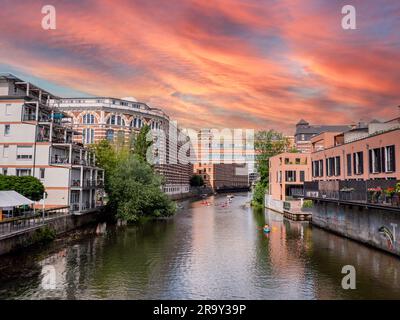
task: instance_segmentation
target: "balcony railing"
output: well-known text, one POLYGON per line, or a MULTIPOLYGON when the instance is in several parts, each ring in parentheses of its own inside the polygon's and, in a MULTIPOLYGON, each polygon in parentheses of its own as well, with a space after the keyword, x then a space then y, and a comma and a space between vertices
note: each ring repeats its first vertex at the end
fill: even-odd
POLYGON ((62 157, 58 156, 60 157, 53 157, 50 159, 50 163, 53 164, 69 164, 69 159, 68 157, 64 157, 60 156, 62 157))
POLYGON ((351 181, 332 181, 310 182, 304 182, 304 192, 298 191, 296 195, 297 197, 316 198, 330 200, 342 201, 358 203, 383 205, 388 206, 400 207, 400 193, 396 192, 396 185, 400 181, 392 180, 377 180, 351 181))

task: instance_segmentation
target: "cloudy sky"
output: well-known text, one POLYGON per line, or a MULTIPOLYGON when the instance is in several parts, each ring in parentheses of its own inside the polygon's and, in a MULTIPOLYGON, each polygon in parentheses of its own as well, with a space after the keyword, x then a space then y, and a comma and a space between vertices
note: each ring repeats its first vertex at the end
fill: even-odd
POLYGON ((94 95, 119 97, 132 96, 153 106, 162 108, 182 125, 195 128, 208 127, 220 127, 265 129, 272 128, 292 134, 294 124, 301 118, 320 124, 346 123, 376 118, 383 119, 397 116, 400 103, 400 1, 396 0, 303 0, 119 0, 41 1, 1 0, 0 21, 0 72, 11 72, 61 96, 94 95), (357 30, 343 30, 341 26, 341 8, 346 4, 352 4, 357 10, 357 30), (56 8, 57 30, 43 30, 41 7, 50 3, 56 8))

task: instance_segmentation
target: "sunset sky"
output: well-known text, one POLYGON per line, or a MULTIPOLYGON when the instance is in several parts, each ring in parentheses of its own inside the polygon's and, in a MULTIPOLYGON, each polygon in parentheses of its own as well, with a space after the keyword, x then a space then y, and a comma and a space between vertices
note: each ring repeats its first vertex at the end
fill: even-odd
POLYGON ((194 128, 217 127, 275 129, 291 134, 300 117, 317 124, 353 123, 360 120, 393 118, 399 114, 396 106, 400 105, 400 1, 396 0, 328 0, 120 0, 40 1, 0 0, 0 72, 11 72, 60 96, 93 95, 119 97, 133 96, 138 100, 163 109, 183 126, 194 128), (347 4, 355 5, 357 12, 357 30, 343 30, 341 26, 341 8, 347 4), (43 30, 41 7, 47 4, 55 5, 57 16, 57 30, 43 30))

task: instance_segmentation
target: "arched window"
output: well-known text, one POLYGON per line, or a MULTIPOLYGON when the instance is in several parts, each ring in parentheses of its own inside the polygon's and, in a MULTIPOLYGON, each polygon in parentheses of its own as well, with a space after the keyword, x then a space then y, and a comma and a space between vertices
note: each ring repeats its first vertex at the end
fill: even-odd
POLYGON ((131 123, 131 126, 135 128, 141 128, 143 126, 143 122, 142 119, 138 118, 134 118, 131 123))
POLYGON ((82 118, 82 123, 85 124, 94 124, 95 122, 95 118, 93 114, 92 114, 86 113, 88 114, 84 114, 82 118))
POLYGON ((114 139, 114 130, 110 129, 106 131, 106 139, 109 141, 113 141, 114 139))
POLYGON ((94 142, 95 133, 94 135, 94 129, 86 128, 87 129, 83 129, 82 134, 82 143, 87 144, 93 144, 94 142))
POLYGON ((121 116, 117 115, 112 115, 112 116, 108 118, 107 123, 107 124, 112 125, 114 125, 125 126, 125 122, 123 118, 121 116))

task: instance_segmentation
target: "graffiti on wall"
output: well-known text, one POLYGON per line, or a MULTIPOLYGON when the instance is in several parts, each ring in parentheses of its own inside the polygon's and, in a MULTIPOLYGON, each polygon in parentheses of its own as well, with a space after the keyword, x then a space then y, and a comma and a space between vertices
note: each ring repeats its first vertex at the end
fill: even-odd
POLYGON ((396 242, 396 232, 397 224, 391 223, 391 229, 385 226, 381 226, 378 230, 378 231, 387 241, 387 245, 390 250, 392 250, 393 249, 396 242))

